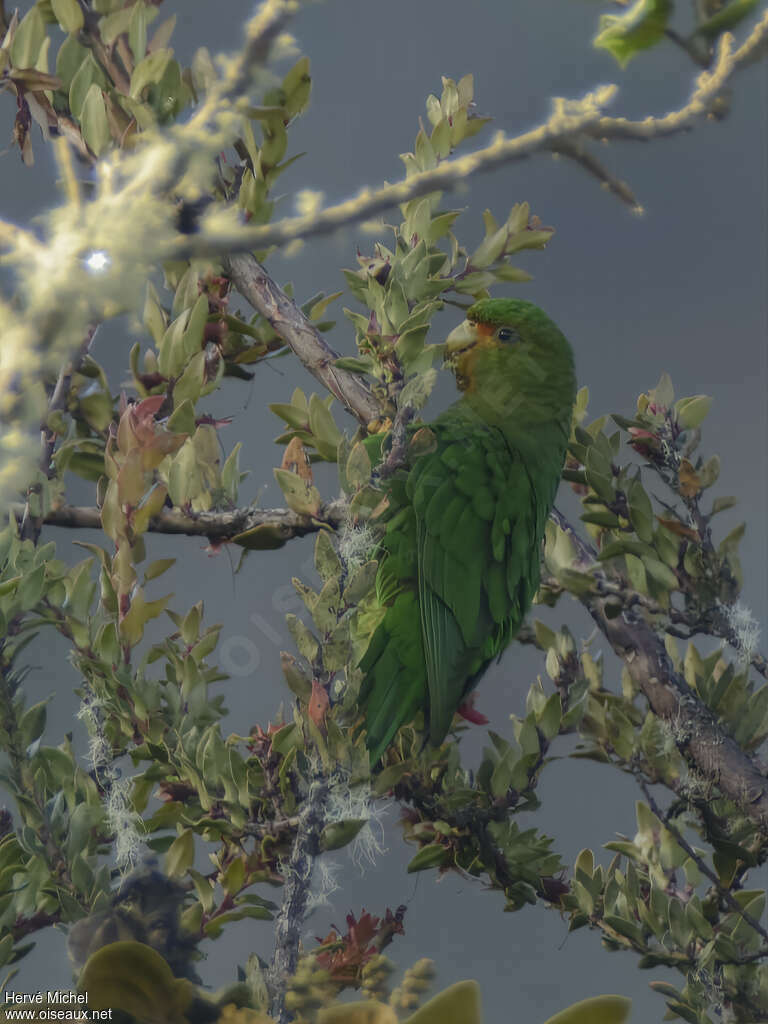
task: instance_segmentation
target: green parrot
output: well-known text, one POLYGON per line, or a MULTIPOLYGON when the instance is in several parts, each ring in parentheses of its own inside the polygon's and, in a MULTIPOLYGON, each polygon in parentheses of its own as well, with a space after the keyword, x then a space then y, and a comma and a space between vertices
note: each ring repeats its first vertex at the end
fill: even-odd
POLYGON ((445 344, 446 364, 452 368, 462 397, 427 426, 434 439, 386 484, 386 531, 379 545, 375 600, 384 613, 359 664, 364 674, 358 702, 364 711, 371 764, 379 760, 399 728, 423 712, 430 743, 440 745, 449 731, 455 715, 493 658, 498 658, 520 628, 539 584, 542 538, 560 479, 569 436, 576 386, 572 348, 557 326, 534 303, 513 299, 484 299, 469 307, 466 320, 449 334, 445 344))

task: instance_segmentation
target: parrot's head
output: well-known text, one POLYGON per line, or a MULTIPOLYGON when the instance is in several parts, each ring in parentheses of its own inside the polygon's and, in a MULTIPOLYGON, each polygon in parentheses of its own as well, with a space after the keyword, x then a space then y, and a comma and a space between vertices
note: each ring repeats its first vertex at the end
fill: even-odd
POLYGON ((458 387, 487 420, 502 420, 517 412, 524 411, 531 421, 569 415, 576 395, 572 348, 560 330, 539 307, 530 302, 516 299, 484 299, 475 303, 467 310, 466 319, 448 335, 445 345, 445 362, 454 372, 458 387))

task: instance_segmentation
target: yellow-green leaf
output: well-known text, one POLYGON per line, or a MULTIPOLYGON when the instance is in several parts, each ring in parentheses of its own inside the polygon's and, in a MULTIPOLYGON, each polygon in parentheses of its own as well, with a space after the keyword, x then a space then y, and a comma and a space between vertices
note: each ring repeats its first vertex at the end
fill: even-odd
POLYGON ((332 1006, 321 1010, 317 1014, 317 1024, 397 1024, 398 1019, 393 1009, 389 1006, 377 1001, 370 1000, 332 1006))
POLYGON ((431 868, 442 866, 448 858, 449 852, 445 846, 437 843, 433 843, 422 847, 419 851, 410 861, 407 868, 407 873, 412 873, 431 868))
POLYGON ((45 23, 39 6, 35 6, 24 16, 18 26, 10 48, 10 55, 11 61, 14 66, 22 69, 35 67, 37 60, 46 37, 45 23))
POLYGON ((51 0, 51 6, 59 24, 63 30, 69 33, 74 33, 83 28, 84 22, 84 17, 81 9, 76 0, 51 0))
POLYGON ((631 1008, 631 1000, 625 997, 613 995, 603 995, 583 1000, 565 1009, 547 1020, 544 1024, 623 1024, 628 1020, 631 1008))
POLYGON ((638 0, 620 16, 606 14, 601 16, 599 23, 600 29, 593 42, 594 47, 605 49, 612 54, 622 67, 640 50, 652 47, 663 38, 672 7, 671 0, 638 0))
POLYGON ((459 981, 436 995, 406 1020, 406 1024, 482 1024, 480 989, 478 983, 472 980, 459 981))
POLYGON ((194 862, 194 833, 190 830, 185 830, 172 843, 165 856, 165 869, 170 878, 184 875, 194 862))
POLYGON ((100 154, 110 141, 110 133, 105 104, 101 89, 95 82, 90 85, 81 109, 80 117, 82 132, 86 143, 96 156, 100 154))
POLYGON ((150 1024, 162 1024, 169 1021, 181 1021, 194 993, 194 988, 187 982, 175 978, 169 965, 160 954, 145 944, 133 941, 120 941, 103 946, 89 958, 79 978, 79 990, 87 992, 89 1008, 93 1010, 118 1009, 150 1024))
POLYGON ((144 88, 160 81, 172 57, 172 49, 160 49, 145 57, 138 63, 131 77, 130 92, 130 98, 139 99, 144 88))

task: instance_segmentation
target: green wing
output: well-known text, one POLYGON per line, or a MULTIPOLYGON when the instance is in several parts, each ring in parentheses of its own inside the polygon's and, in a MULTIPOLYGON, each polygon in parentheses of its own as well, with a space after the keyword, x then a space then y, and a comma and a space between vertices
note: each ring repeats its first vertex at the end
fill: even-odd
POLYGON ((365 707, 371 761, 377 761, 399 727, 423 710, 428 718, 430 741, 438 745, 446 737, 456 709, 490 660, 501 652, 519 627, 538 584, 541 536, 552 495, 539 494, 521 458, 510 448, 500 431, 451 408, 430 426, 437 438, 437 450, 416 459, 404 485, 394 481, 389 494, 390 512, 377 582, 379 601, 388 608, 360 665, 365 674, 359 699, 365 707))
POLYGON ((536 494, 524 464, 497 430, 483 425, 442 446, 430 466, 415 466, 408 484, 420 533, 418 556, 419 598, 427 681, 430 740, 436 745, 444 740, 456 709, 491 659, 500 653, 520 626, 538 584, 540 549, 536 494))

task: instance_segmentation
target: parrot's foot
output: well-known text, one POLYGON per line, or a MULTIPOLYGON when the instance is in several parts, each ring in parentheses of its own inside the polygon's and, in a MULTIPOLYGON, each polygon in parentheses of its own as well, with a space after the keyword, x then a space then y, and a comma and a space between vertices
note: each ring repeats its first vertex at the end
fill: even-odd
POLYGON ((474 704, 475 696, 473 693, 468 699, 457 708, 457 713, 468 722, 478 725, 484 725, 489 723, 489 719, 479 711, 475 709, 474 704))

